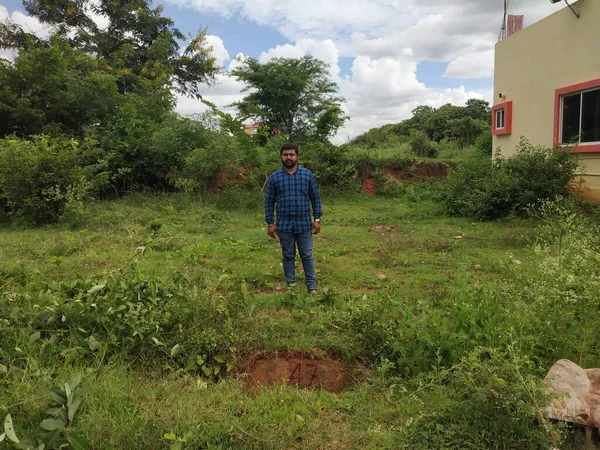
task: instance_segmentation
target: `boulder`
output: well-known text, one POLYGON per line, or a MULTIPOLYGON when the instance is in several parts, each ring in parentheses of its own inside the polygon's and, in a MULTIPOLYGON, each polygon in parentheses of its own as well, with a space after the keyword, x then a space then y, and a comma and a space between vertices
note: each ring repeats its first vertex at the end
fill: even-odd
POLYGON ((546 413, 549 418, 575 423, 591 427, 600 428, 600 369, 584 369, 569 360, 563 359, 556 362, 549 371, 544 380, 549 387, 549 391, 553 393, 562 394, 553 401, 552 405, 546 408, 546 413))

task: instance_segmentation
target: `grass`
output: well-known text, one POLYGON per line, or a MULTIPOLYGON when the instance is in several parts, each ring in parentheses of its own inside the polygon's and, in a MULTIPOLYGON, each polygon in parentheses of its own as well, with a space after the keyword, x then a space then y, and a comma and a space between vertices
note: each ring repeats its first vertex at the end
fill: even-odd
MULTIPOLYGON (((453 380, 478 371, 477 364, 463 359, 480 345, 497 349, 516 344, 535 365, 524 374, 533 380, 542 378, 553 358, 577 356, 564 342, 545 352, 532 351, 543 337, 530 337, 540 325, 530 310, 533 301, 523 298, 540 257, 533 246, 535 221, 514 218, 485 223, 441 216, 425 185, 414 188, 415 199, 327 195, 323 201, 323 233, 314 238, 320 295, 307 296, 300 276, 297 291, 284 292, 279 244, 267 236, 261 210, 224 210, 179 194, 133 194, 122 199, 90 205, 84 221, 28 230, 6 225, 0 232, 0 292, 3 308, 0 318, 0 336, 5 336, 0 362, 8 371, 0 376, 0 412, 11 413, 18 435, 32 436, 48 403, 50 389, 77 371, 84 372, 86 392, 84 404, 75 422, 78 431, 90 441, 91 448, 162 449, 172 445, 163 435, 187 436, 182 448, 241 449, 317 448, 321 449, 416 448, 415 442, 430 439, 416 432, 413 424, 436 423, 435 435, 445 436, 447 448, 465 448, 451 439, 474 424, 437 422, 434 416, 469 401, 471 393, 453 390, 453 380), (234 374, 218 379, 204 376, 201 370, 186 370, 182 361, 163 355, 168 349, 127 351, 124 342, 105 359, 88 350, 83 357, 65 358, 75 345, 55 349, 50 331, 31 343, 39 309, 63 307, 57 283, 91 279, 91 284, 129 277, 130 272, 159 281, 182 308, 202 301, 201 310, 181 333, 182 343, 194 343, 208 359, 221 352, 234 361, 256 352, 292 351, 315 356, 326 354, 363 367, 367 374, 351 389, 339 394, 282 387, 252 392, 234 374), (21 331, 10 327, 14 323, 28 324, 21 331)), ((521 386, 510 359, 491 359, 495 373, 506 373, 510 394, 521 386)), ((563 430, 564 448, 582 448, 579 433, 563 430)), ((487 385, 473 380, 473 391, 486 393, 487 385)), ((504 447, 487 443, 488 448, 531 448, 527 444, 504 447)), ((585 363, 600 363, 597 355, 591 353, 585 363)), ((515 406, 534 400, 530 400, 514 399, 515 406)), ((507 427, 505 442, 512 442, 507 427)), ((547 319, 539 309, 540 320, 547 319)))
MULTIPOLYGON (((367 159, 375 163, 388 163, 417 158, 411 150, 409 143, 405 142, 395 144, 385 145, 374 148, 363 148, 359 146, 347 146, 347 156, 351 159, 367 159)), ((476 150, 472 147, 459 148, 455 143, 444 142, 436 144, 438 152, 437 157, 433 158, 422 157, 418 157, 419 160, 432 163, 444 163, 454 166, 468 159, 476 150)))

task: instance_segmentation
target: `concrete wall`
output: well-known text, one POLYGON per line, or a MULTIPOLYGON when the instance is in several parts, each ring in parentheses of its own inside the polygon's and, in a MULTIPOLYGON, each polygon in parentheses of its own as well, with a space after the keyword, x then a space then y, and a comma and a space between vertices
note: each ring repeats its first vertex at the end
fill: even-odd
MULTIPOLYGON (((580 0, 571 6, 581 15, 579 20, 566 6, 543 20, 498 43, 495 52, 494 105, 512 101, 512 134, 493 136, 494 149, 500 147, 502 155, 511 156, 522 135, 534 144, 554 145, 555 95, 557 89, 593 80, 600 79, 600 0, 580 0)), ((600 201, 600 152, 578 153, 582 163, 585 182, 583 196, 600 201)))

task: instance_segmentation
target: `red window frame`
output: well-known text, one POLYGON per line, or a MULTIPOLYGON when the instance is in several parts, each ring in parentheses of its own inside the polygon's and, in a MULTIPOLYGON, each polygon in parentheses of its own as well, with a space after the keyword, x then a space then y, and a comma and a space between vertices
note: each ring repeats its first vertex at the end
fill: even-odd
POLYGON ((507 135, 512 133, 512 115, 513 101, 508 101, 492 106, 492 135, 507 135), (500 129, 496 128, 496 112, 499 110, 504 110, 504 127, 500 129))
MULTIPOLYGON (((592 80, 557 89, 555 93, 554 128, 553 141, 554 146, 561 145, 565 145, 560 143, 561 108, 561 98, 566 95, 575 93, 596 88, 600 88, 600 78, 598 79, 592 80)), ((596 144, 580 144, 578 145, 574 145, 570 151, 574 153, 581 153, 600 152, 600 143, 596 144)))

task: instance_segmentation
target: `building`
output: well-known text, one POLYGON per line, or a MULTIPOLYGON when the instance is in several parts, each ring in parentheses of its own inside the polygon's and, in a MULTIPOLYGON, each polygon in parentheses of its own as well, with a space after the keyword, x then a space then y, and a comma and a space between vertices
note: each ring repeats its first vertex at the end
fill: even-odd
POLYGON ((253 135, 257 134, 259 129, 262 125, 261 123, 252 123, 250 124, 244 124, 244 131, 246 134, 253 135))
POLYGON ((492 110, 493 149, 499 148, 503 156, 513 155, 521 136, 525 136, 531 143, 549 146, 570 144, 572 152, 577 153, 583 164, 584 192, 582 196, 600 202, 600 53, 597 46, 600 41, 600 0, 580 0, 572 5, 572 9, 565 7, 548 17, 499 42, 495 52, 494 103, 492 110))

